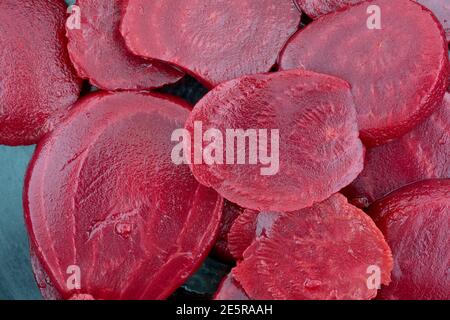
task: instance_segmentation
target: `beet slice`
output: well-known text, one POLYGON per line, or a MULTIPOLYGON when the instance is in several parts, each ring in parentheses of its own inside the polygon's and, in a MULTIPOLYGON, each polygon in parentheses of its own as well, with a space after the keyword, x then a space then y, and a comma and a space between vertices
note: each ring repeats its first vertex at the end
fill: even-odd
POLYGON ((389 284, 392 267, 392 258, 390 250, 380 231, 369 217, 359 209, 349 204, 344 196, 336 193, 328 200, 297 212, 279 214, 270 231, 258 239, 245 251, 243 260, 232 270, 234 277, 251 299, 265 299, 294 300, 301 299, 372 299, 377 295, 377 289, 368 287, 369 274, 368 270, 374 266, 379 267, 381 284, 389 284))
POLYGON ((214 247, 213 253, 215 257, 222 261, 231 263, 235 260, 229 250, 228 245, 228 236, 231 228, 234 222, 242 213, 244 209, 233 203, 226 200, 224 202, 224 207, 222 216, 222 220, 220 225, 219 236, 217 241, 214 247))
POLYGON ((448 41, 450 42, 450 2, 447 0, 416 0, 416 1, 429 9, 434 13, 441 23, 445 31, 447 40, 448 41))
POLYGON ((130 50, 140 56, 169 62, 185 70, 211 89, 218 84, 244 75, 267 72, 275 65, 279 53, 286 42, 299 26, 301 15, 290 0, 244 0, 240 1, 194 0, 155 0, 151 1, 141 0, 127 1, 121 28, 122 33, 130 50))
POLYGON ((66 7, 63 1, 32 0, 24 0, 18 5, 17 1, 5 0, 0 2, 0 68, 2 76, 0 78, 0 143, 13 146, 34 144, 55 126, 66 113, 68 108, 77 100, 81 89, 81 80, 77 78, 67 52, 64 31, 66 7))
POLYGON ((294 0, 297 4, 301 10, 303 12, 311 18, 316 19, 323 15, 342 9, 346 8, 351 5, 357 4, 366 0, 294 0))
POLYGON ((353 6, 344 11, 339 11, 325 16, 315 21, 292 37, 281 56, 279 67, 283 70, 299 67, 336 76, 346 80, 351 84, 357 110, 361 137, 368 146, 375 146, 385 143, 406 133, 431 114, 441 104, 447 86, 449 70, 447 42, 442 28, 432 13, 416 3, 406 0, 377 0, 353 6), (381 30, 369 29, 366 22, 369 18, 367 11, 369 5, 380 6, 382 19, 381 30))
POLYGON ((349 87, 345 81, 329 76, 301 70, 292 70, 284 72, 247 76, 222 84, 206 95, 195 107, 186 124, 191 138, 191 169, 199 182, 216 190, 225 198, 245 208, 263 211, 292 211, 306 207, 323 200, 352 182, 363 169, 363 146, 359 139, 354 106, 349 87), (211 129, 221 133, 223 142, 223 159, 221 159, 219 142, 213 144, 211 140, 196 141, 196 135, 207 133, 211 129), (245 146, 236 139, 232 139, 232 133, 236 130, 251 134, 250 129, 254 131, 253 147, 250 139, 245 139, 245 146), (201 158, 203 151, 211 150, 210 145, 218 146, 215 161, 211 162, 208 156, 201 158), (278 130, 280 148, 276 147, 276 135, 278 130), (261 154, 269 155, 269 161, 265 161, 261 154), (265 149, 264 139, 267 143, 265 149))
POLYGON ((59 294, 65 299, 162 299, 166 298, 194 272, 211 249, 217 235, 223 202, 216 192, 197 183, 186 164, 177 166, 171 162, 171 133, 177 128, 182 127, 189 113, 189 106, 177 99, 157 94, 125 93, 103 93, 94 94, 80 101, 67 119, 39 145, 27 174, 24 196, 25 216, 31 242, 45 271, 59 294), (71 265, 79 267, 82 288, 78 289, 65 286, 69 276, 66 271, 71 265))
POLYGON ((233 274, 231 273, 224 278, 219 287, 214 297, 214 300, 249 300, 249 299, 244 290, 240 286, 234 278, 233 274))
POLYGON ((380 291, 380 299, 409 300, 435 300, 439 299, 446 300, 450 299, 450 282, 448 282, 450 261, 450 179, 423 181, 404 187, 372 205, 369 211, 384 234, 392 250, 394 261, 394 266, 391 284, 380 291))
POLYGON ((444 100, 444 104, 428 119, 406 135, 390 143, 367 151, 364 170, 352 184, 344 190, 344 194, 349 198, 350 202, 360 207, 365 207, 393 191, 408 184, 422 180, 436 178, 450 178, 450 94, 446 93, 444 100))
POLYGON ((81 25, 80 29, 66 27, 69 41, 68 46, 70 56, 80 77, 87 79, 94 85, 105 90, 140 90, 156 88, 177 81, 182 77, 183 73, 161 62, 145 60, 130 53, 126 47, 125 42, 120 33, 120 28, 122 0, 112 0, 108 1, 96 0, 77 0, 81 15, 81 25))

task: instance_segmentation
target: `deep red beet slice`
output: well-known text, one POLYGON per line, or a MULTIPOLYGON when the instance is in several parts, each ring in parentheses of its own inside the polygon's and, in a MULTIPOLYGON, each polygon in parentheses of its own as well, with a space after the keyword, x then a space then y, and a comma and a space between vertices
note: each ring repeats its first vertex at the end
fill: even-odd
POLYGON ((370 218, 364 212, 348 203, 344 196, 337 194, 323 202, 297 212, 279 214, 270 231, 258 239, 245 251, 243 260, 232 270, 234 277, 251 299, 372 299, 377 295, 377 288, 368 286, 373 284, 371 277, 375 268, 379 271, 380 283, 389 284, 392 267, 392 259, 390 250, 381 233, 370 218))
POLYGON ((366 0, 294 0, 298 5, 301 10, 312 19, 316 19, 323 15, 342 9, 346 8, 351 5, 357 4, 366 0))
POLYGON ((302 70, 247 76, 222 84, 213 90, 197 104, 185 125, 192 139, 190 158, 194 175, 200 183, 212 187, 227 199, 245 208, 263 211, 291 211, 309 206, 316 202, 322 201, 352 182, 363 169, 363 146, 358 137, 355 109, 348 84, 340 79, 302 70), (216 139, 203 139, 203 144, 197 137, 203 134, 206 138, 211 133, 219 135, 216 139), (244 133, 248 134, 248 140, 243 137, 244 133))
POLYGON ((315 21, 291 38, 280 59, 280 69, 285 70, 299 67, 336 76, 346 80, 351 84, 358 115, 358 120, 362 138, 365 143, 371 146, 383 144, 406 133, 427 117, 440 105, 447 86, 449 65, 448 60, 448 48, 443 29, 431 12, 416 3, 406 0, 377 0, 359 4, 348 9, 327 15, 315 21), (371 19, 367 11, 369 5, 377 5, 381 10, 381 30, 369 29, 367 21, 371 19))
POLYGON ((139 90, 155 88, 178 81, 184 74, 161 62, 145 60, 130 53, 126 47, 119 30, 121 17, 122 0, 78 0, 76 4, 80 7, 81 19, 80 29, 67 27, 67 35, 69 40, 68 47, 70 56, 80 77, 87 79, 95 86, 106 90, 139 90))
POLYGON ((428 119, 403 137, 390 143, 367 151, 364 170, 350 186, 346 188, 344 193, 352 203, 360 207, 366 207, 389 193, 408 184, 422 180, 436 178, 450 178, 450 94, 446 94, 443 105, 428 119))
POLYGON ((220 225, 219 236, 217 241, 214 247, 213 253, 215 257, 225 262, 232 262, 235 260, 230 252, 228 245, 228 236, 231 228, 234 222, 242 213, 244 209, 235 204, 225 200, 224 205, 221 224, 220 225))
POLYGON ((26 145, 35 143, 55 126, 65 114, 67 110, 78 98, 81 88, 81 80, 77 78, 67 53, 64 26, 66 11, 66 6, 62 0, 51 1, 43 0, 25 0, 18 3, 12 0, 5 0, 0 2, 0 68, 1 72, 0 81, 0 144, 13 145, 26 145))
POLYGON ((444 28, 446 35, 447 39, 450 43, 450 2, 447 0, 416 0, 416 1, 429 9, 434 13, 441 23, 444 28))
POLYGON ((222 209, 222 199, 212 190, 197 184, 187 165, 176 165, 171 162, 171 134, 175 129, 182 127, 189 113, 187 105, 173 98, 155 94, 122 93, 94 95, 80 101, 67 119, 39 145, 28 171, 24 195, 25 215, 31 242, 45 271, 57 291, 64 299, 165 299, 193 273, 208 253, 217 235, 222 209), (81 278, 80 289, 66 286, 68 279, 67 269, 77 267, 81 278))
POLYGON ((149 58, 167 61, 184 69, 208 87, 212 87, 218 84, 243 75, 267 72, 275 65, 279 53, 288 39, 297 30, 301 16, 291 0, 259 0, 225 1, 209 0, 205 1, 191 0, 180 1, 176 0, 134 0, 127 1, 121 29, 127 45, 135 54, 149 58))
POLYGON ((394 261, 394 267, 391 284, 380 291, 380 299, 430 300, 439 299, 446 300, 450 299, 450 283, 449 279, 450 257, 450 179, 422 181, 405 187, 377 202, 370 208, 369 213, 373 216, 381 230, 384 234, 392 250, 394 261))
POLYGON ((240 286, 234 278, 233 274, 231 273, 224 278, 219 287, 214 297, 214 300, 249 300, 249 299, 244 290, 240 286))

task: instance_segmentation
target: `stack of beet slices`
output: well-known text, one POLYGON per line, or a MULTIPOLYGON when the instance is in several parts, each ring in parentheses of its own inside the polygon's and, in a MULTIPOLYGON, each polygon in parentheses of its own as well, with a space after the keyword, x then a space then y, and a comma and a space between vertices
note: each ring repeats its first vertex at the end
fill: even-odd
POLYGON ((23 197, 26 224, 30 240, 31 260, 38 285, 45 299, 101 300, 106 299, 167 299, 192 276, 208 256, 227 264, 229 271, 212 298, 219 300, 374 299, 450 299, 448 272, 450 268, 450 110, 448 42, 450 38, 450 4, 445 0, 232 0, 79 0, 69 11, 62 1, 32 0, 17 1, 2 0, 0 6, 0 145, 38 144, 27 173, 23 197), (194 106, 166 92, 193 91, 193 77, 209 92, 194 106), (80 94, 83 80, 87 89, 80 94))

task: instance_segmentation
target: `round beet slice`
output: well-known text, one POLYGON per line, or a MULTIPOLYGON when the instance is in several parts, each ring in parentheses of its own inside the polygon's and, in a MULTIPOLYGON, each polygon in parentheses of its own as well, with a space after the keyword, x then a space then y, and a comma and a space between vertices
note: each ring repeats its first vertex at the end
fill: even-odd
POLYGON ((351 5, 357 4, 366 0, 294 0, 298 5, 301 10, 312 19, 316 19, 323 15, 342 9, 346 8, 351 5))
POLYGON ((372 205, 369 211, 384 234, 391 248, 394 259, 394 265, 391 284, 380 291, 380 299, 405 300, 450 300, 450 284, 449 279, 450 257, 450 178, 440 180, 428 180, 409 185, 393 193, 372 205))
POLYGON ((68 46, 70 56, 80 77, 87 79, 95 86, 106 90, 139 90, 155 88, 178 81, 184 74, 161 62, 145 60, 130 53, 126 47, 125 42, 120 33, 121 10, 124 0, 112 0, 108 1, 98 0, 79 0, 76 5, 80 8, 81 18, 81 24, 80 29, 66 27, 69 41, 68 46))
POLYGON ((9 0, 5 0, 0 2, 0 139, 0 143, 13 146, 34 144, 57 124, 66 113, 68 108, 78 99, 81 88, 81 81, 76 75, 68 55, 66 46, 67 42, 64 32, 64 25, 66 13, 66 6, 62 0, 51 1, 43 0, 25 0, 20 2, 9 0))
POLYGON ((220 83, 245 75, 269 71, 276 63, 279 53, 289 38, 298 28, 301 16, 291 0, 245 0, 239 1, 217 0, 180 0, 132 0, 127 2, 121 27, 122 33, 130 50, 140 56, 169 62, 188 72, 210 89, 220 83))
POLYGON ((447 0, 416 0, 416 1, 429 9, 434 13, 441 23, 444 28, 446 35, 447 39, 450 43, 450 2, 447 0))
POLYGON ((364 170, 352 184, 345 189, 344 193, 352 203, 360 207, 365 207, 393 191, 411 183, 426 179, 441 178, 450 178, 450 94, 446 93, 444 100, 444 104, 430 117, 408 134, 388 144, 367 150, 364 170))
POLYGON ((214 296, 214 300, 249 300, 247 295, 234 278, 233 274, 231 272, 223 279, 215 295, 214 296))
POLYGON ((392 269, 392 258, 390 250, 381 232, 367 215, 359 209, 349 204, 344 196, 337 194, 323 202, 302 210, 290 213, 280 213, 274 222, 270 231, 258 239, 245 251, 243 260, 232 271, 236 280, 251 299, 301 300, 306 299, 373 299, 377 293, 376 287, 368 286, 373 284, 371 277, 376 268, 379 273, 379 282, 385 284, 390 283, 390 273, 392 269))
POLYGON ((185 126, 192 140, 185 150, 191 150, 190 162, 192 171, 199 182, 216 190, 225 198, 245 208, 263 211, 291 211, 303 208, 323 200, 352 182, 363 169, 363 147, 358 135, 354 105, 349 86, 345 81, 329 76, 301 70, 293 70, 284 72, 246 76, 220 85, 203 98, 195 107, 185 126))
POLYGON ((220 225, 219 236, 214 248, 213 252, 216 258, 222 261, 227 262, 233 262, 234 259, 228 247, 228 235, 232 226, 234 222, 242 213, 244 209, 235 204, 225 200, 224 205, 221 224, 220 225))
POLYGON ((431 114, 441 104, 447 86, 449 69, 448 58, 448 48, 443 29, 432 13, 416 3, 408 0, 377 0, 359 4, 345 10, 326 15, 314 22, 291 38, 280 58, 280 69, 285 70, 299 67, 336 76, 348 81, 351 85, 358 114, 358 121, 363 141, 370 146, 383 144, 406 133, 431 114), (367 24, 372 25, 371 16, 367 13, 368 7, 376 5, 381 9, 381 29, 369 29, 367 24))
POLYGON ((56 289, 64 299, 165 299, 193 273, 211 249, 217 235, 222 209, 222 199, 212 190, 197 184, 187 165, 174 165, 171 160, 171 134, 176 129, 182 127, 189 114, 189 106, 178 100, 163 95, 125 92, 112 94, 98 93, 81 100, 74 108, 69 117, 50 135, 39 144, 27 174, 24 196, 25 217, 31 241, 43 269, 56 289))

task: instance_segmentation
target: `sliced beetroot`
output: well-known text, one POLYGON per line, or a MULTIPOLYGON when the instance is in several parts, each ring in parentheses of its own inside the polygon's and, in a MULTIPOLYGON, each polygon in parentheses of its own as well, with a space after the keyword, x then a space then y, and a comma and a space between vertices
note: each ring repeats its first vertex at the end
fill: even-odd
POLYGON ((315 299, 372 299, 377 295, 377 289, 368 285, 372 284, 371 275, 374 269, 379 271, 380 283, 389 284, 392 267, 392 259, 390 250, 381 233, 370 218, 364 212, 348 203, 344 196, 337 194, 323 202, 297 212, 279 214, 270 231, 258 239, 245 251, 243 260, 232 270, 234 277, 251 299, 288 299, 292 300, 315 299))
POLYGON ((416 0, 416 1, 429 9, 434 13, 441 23, 445 31, 447 39, 450 43, 450 2, 447 0, 416 0))
POLYGON ((346 188, 344 193, 352 203, 360 207, 365 207, 393 191, 408 184, 422 180, 436 178, 450 178, 450 94, 446 93, 444 100, 444 104, 428 119, 403 137, 385 145, 367 150, 364 170, 350 186, 346 188))
POLYGON ((351 84, 358 115, 358 120, 362 138, 365 143, 371 146, 383 144, 406 133, 427 117, 440 105, 447 86, 449 65, 448 60, 448 49, 443 30, 432 13, 416 3, 406 0, 378 0, 359 4, 344 10, 327 15, 315 21, 291 38, 280 59, 280 69, 285 70, 299 67, 340 77, 351 84), (381 10, 381 30, 369 29, 370 16, 367 12, 369 5, 377 5, 381 10))
POLYGON ((328 197, 353 181, 363 168, 363 146, 359 139, 354 106, 349 87, 345 81, 329 76, 301 70, 246 76, 223 84, 214 89, 196 105, 185 126, 192 139, 190 160, 193 173, 200 183, 212 187, 227 199, 245 208, 263 211, 291 211, 309 206, 328 197), (220 147, 220 139, 203 139, 203 146, 195 137, 207 133, 210 129, 222 136, 223 143, 220 147), (253 139, 233 139, 233 132, 251 134, 253 129, 253 139), (211 151, 211 158, 207 151, 214 147, 219 150, 216 155, 211 151))
POLYGON ((228 245, 228 235, 232 226, 234 222, 242 213, 244 209, 233 203, 225 200, 224 205, 221 224, 220 225, 219 236, 214 248, 213 252, 216 258, 222 261, 227 262, 232 262, 235 260, 229 250, 228 245))
POLYGON ((234 278, 232 272, 224 278, 217 291, 214 297, 214 300, 249 300, 249 299, 244 290, 240 286, 234 278))
POLYGON ((76 77, 67 52, 64 30, 66 7, 62 0, 51 1, 43 0, 25 0, 18 3, 12 0, 2 0, 0 4, 0 67, 1 72, 0 81, 0 144, 13 145, 26 145, 35 143, 55 126, 66 113, 68 108, 77 100, 81 89, 81 80, 76 77))
POLYGON ((323 15, 342 9, 346 8, 352 5, 357 4, 366 0, 294 0, 298 5, 301 10, 312 19, 316 19, 323 15))
POLYGON ((120 33, 121 10, 123 0, 78 0, 76 5, 80 8, 81 18, 81 24, 80 29, 67 27, 67 35, 69 40, 68 47, 70 56, 80 77, 87 79, 95 86, 106 90, 139 90, 155 88, 178 81, 184 74, 161 62, 145 60, 130 53, 126 47, 125 42, 120 33))
POLYGON ((38 146, 27 175, 24 197, 25 215, 31 243, 45 272, 60 295, 65 299, 165 299, 193 273, 209 252, 217 235, 222 209, 222 199, 212 190, 197 184, 187 165, 176 165, 171 162, 171 133, 183 125, 188 116, 188 106, 178 100, 157 94, 119 93, 113 94, 99 93, 84 99, 77 104, 68 118, 38 146), (66 286, 75 279, 80 279, 80 288, 66 286), (79 278, 68 279, 72 274, 67 270, 78 271, 79 278))
POLYGON ((275 65, 279 53, 290 36, 297 30, 301 16, 291 0, 258 0, 225 1, 209 0, 205 1, 191 0, 180 1, 176 0, 132 0, 127 2, 121 28, 128 47, 137 55, 169 62, 187 71, 209 88, 218 84, 244 75, 267 72, 275 65))
POLYGON ((391 248, 394 259, 394 265, 391 284, 380 291, 380 299, 407 300, 435 300, 439 299, 446 300, 450 299, 450 283, 449 278, 450 256, 450 179, 424 181, 409 185, 391 194, 373 205, 369 211, 384 234, 391 248))

